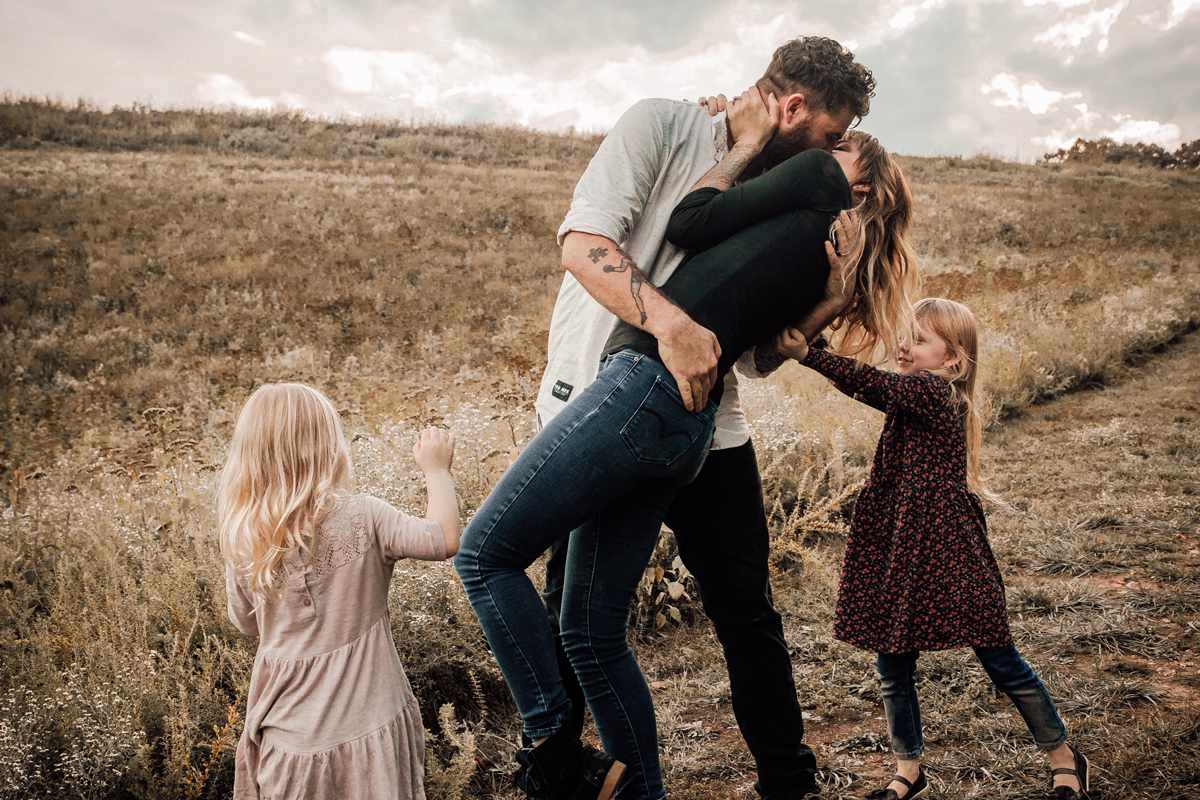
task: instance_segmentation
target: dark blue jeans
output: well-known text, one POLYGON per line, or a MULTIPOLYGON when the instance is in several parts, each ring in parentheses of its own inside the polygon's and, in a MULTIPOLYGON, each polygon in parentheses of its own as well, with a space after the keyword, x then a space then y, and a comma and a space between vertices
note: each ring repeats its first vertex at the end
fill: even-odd
MULTIPOLYGON (((759 778, 754 788, 767 800, 797 800, 807 793, 817 791, 815 754, 804 742, 804 723, 780 615, 773 606, 769 570, 770 538, 756 456, 751 442, 740 446, 710 452, 698 477, 678 491, 664 521, 674 534, 683 562, 696 578, 705 613, 710 617, 725 657, 730 682, 732 706, 741 733, 755 761, 759 778)), ((543 595, 552 628, 557 629, 566 569, 567 539, 552 545, 546 563, 546 585, 543 595)), ((565 653, 559 662, 568 694, 578 704, 571 722, 574 732, 583 727, 582 693, 565 653)))
POLYGON ((657 731, 651 694, 625 639, 629 608, 676 490, 694 479, 704 462, 714 429, 715 402, 697 414, 685 410, 672 376, 659 362, 629 350, 608 357, 595 382, 586 388, 530 442, 478 510, 465 531, 454 564, 522 716, 525 735, 534 740, 553 734, 569 720, 571 709, 556 660, 554 638, 542 601, 524 571, 556 540, 570 533, 560 622, 563 644, 583 688, 605 751, 627 764, 630 773, 620 797, 655 800, 664 796, 658 757, 657 731))
MULTIPOLYGON (((1067 741, 1067 730, 1043 683, 1012 645, 1003 647, 978 647, 972 648, 985 671, 998 689, 1009 697, 1029 728, 1038 747, 1046 751, 1055 750, 1067 741)), ((919 758, 924 751, 919 703, 916 691, 915 670, 919 652, 893 654, 878 653, 878 669, 883 700, 893 750, 898 759, 909 760, 919 758)))

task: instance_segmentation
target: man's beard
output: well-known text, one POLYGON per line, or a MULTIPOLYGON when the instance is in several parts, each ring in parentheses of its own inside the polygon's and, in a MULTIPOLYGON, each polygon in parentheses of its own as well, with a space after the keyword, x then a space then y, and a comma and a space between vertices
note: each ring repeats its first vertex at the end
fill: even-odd
POLYGON ((792 130, 788 131, 777 130, 775 134, 763 149, 761 156, 765 169, 771 169, 794 155, 817 146, 809 141, 812 127, 812 120, 810 116, 792 130))

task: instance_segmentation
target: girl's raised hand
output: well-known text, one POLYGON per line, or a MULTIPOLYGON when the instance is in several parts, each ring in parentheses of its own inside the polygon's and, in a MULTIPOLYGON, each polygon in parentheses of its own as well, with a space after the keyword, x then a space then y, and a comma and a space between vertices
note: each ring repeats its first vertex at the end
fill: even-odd
POLYGON ((779 125, 779 104, 773 92, 764 99, 755 85, 748 90, 728 101, 726 110, 728 126, 735 144, 747 143, 760 151, 773 136, 779 125))
POLYGON ((789 358, 793 358, 801 362, 806 358, 809 350, 808 342, 799 330, 794 327, 788 327, 778 334, 775 340, 775 348, 781 354, 789 358))
POLYGON ((447 430, 433 427, 424 429, 413 446, 413 453, 415 461, 422 472, 428 476, 432 472, 440 470, 449 471, 452 463, 455 443, 455 437, 453 433, 447 430))

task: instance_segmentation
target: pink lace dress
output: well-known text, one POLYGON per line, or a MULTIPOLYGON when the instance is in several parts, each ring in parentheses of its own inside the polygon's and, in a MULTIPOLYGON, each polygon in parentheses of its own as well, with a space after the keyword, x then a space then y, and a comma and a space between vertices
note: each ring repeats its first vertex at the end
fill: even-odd
POLYGON ((420 712, 398 657, 391 630, 386 595, 396 560, 406 557, 437 561, 445 558, 445 542, 439 524, 405 515, 380 499, 359 495, 339 500, 315 531, 311 569, 305 570, 297 553, 286 557, 281 599, 254 609, 251 594, 229 568, 226 573, 229 619, 245 634, 260 637, 247 700, 246 725, 236 750, 235 799, 423 798, 424 741, 420 712))

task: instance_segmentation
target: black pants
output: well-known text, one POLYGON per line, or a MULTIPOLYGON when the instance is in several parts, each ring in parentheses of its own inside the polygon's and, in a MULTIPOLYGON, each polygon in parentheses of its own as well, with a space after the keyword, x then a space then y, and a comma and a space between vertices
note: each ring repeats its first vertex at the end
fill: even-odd
MULTIPOLYGON (((815 755, 803 742, 803 722, 780 616, 773 606, 769 581, 769 536, 757 463, 751 442, 739 447, 711 452, 697 480, 679 490, 665 521, 675 534, 681 557, 698 582, 705 612, 712 621, 727 662, 735 717, 758 768, 759 779, 755 789, 772 800, 799 800, 806 792, 817 791, 815 755)), ((552 627, 557 631, 567 538, 551 546, 546 567, 546 587, 543 595, 552 627)), ((582 729, 585 700, 559 642, 559 664, 575 710, 571 724, 577 731, 582 729)))

